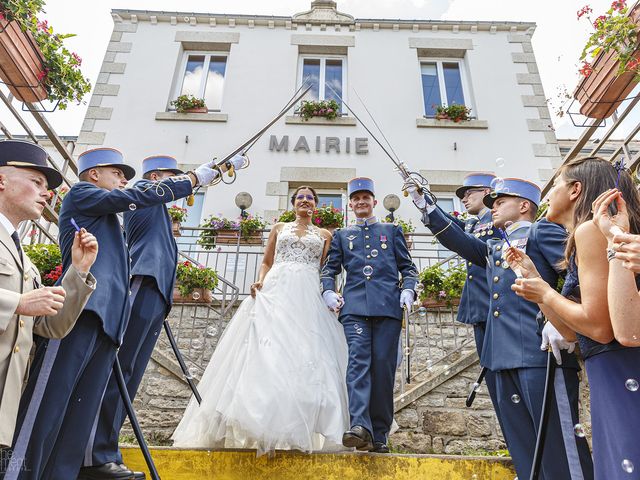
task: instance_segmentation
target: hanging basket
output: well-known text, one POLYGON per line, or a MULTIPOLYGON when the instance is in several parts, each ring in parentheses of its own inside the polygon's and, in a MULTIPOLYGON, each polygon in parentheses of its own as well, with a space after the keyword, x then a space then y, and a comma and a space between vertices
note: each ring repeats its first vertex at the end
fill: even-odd
MULTIPOLYGON (((588 118, 605 119, 612 115, 622 102, 631 92, 638 83, 636 72, 628 72, 618 75, 620 63, 617 58, 618 52, 614 50, 602 53, 595 59, 592 66, 593 72, 579 83, 574 93, 574 98, 581 104, 580 113, 588 118)), ((640 24, 640 5, 636 5, 628 14, 636 24, 640 24)), ((639 35, 632 57, 636 60, 640 59, 640 37, 639 35)))
POLYGON ((31 33, 23 31, 15 20, 2 25, 4 29, 0 32, 0 78, 8 87, 10 91, 20 102, 34 103, 47 99, 47 90, 40 82, 39 77, 43 71, 42 55, 31 33))

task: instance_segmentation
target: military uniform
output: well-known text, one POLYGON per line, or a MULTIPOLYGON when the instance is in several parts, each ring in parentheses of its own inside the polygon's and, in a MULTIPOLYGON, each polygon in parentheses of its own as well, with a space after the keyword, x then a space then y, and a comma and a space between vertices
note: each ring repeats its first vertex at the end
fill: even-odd
MULTIPOLYGON (((124 216, 124 226, 131 259, 131 315, 118 354, 130 397, 133 401, 165 319, 171 308, 173 287, 175 282, 178 250, 172 232, 172 221, 164 204, 157 204, 147 208, 125 211, 124 216)), ((119 433, 126 418, 126 410, 113 374, 109 381, 99 413, 95 432, 91 437, 85 453, 85 466, 103 465, 110 462, 123 463, 118 446, 119 433)), ((155 170, 168 170, 175 174, 184 173, 177 166, 176 160, 171 157, 153 156, 142 161, 143 174, 155 170)), ((156 187, 154 181, 144 180, 137 181, 133 188, 144 192, 156 187)))
MULTIPOLYGON (((351 426, 362 426, 372 434, 374 442, 385 444, 393 418, 393 391, 398 343, 402 325, 402 310, 400 306, 400 294, 403 289, 413 290, 417 282, 417 270, 411 259, 402 230, 398 226, 380 223, 373 217, 366 220, 358 219, 358 224, 335 231, 321 277, 322 289, 336 291, 335 277, 344 269, 347 276, 343 291, 344 303, 339 315, 349 348, 349 356, 346 381, 347 385, 351 426)), ((372 184, 367 190, 372 191, 372 184)))
MULTIPOLYGON (((476 236, 466 233, 443 215, 433 215, 431 228, 439 233, 438 238, 465 259, 485 269, 489 287, 489 310, 480 363, 495 373, 498 410, 504 434, 519 477, 527 479, 530 475, 544 393, 547 353, 540 350, 541 338, 541 326, 536 319, 539 311, 538 306, 516 295, 510 288, 517 277, 504 260, 506 244, 504 240, 491 238, 486 243, 476 236)), ((548 422, 546 442, 542 462, 542 478, 547 480, 566 479, 593 479, 593 468, 587 442, 574 434, 573 425, 578 424, 578 367, 575 355, 562 351, 563 361, 561 368, 557 368, 554 380, 555 392, 548 422)), ((526 251, 545 281, 554 287, 559 279, 558 263, 563 259, 566 231, 561 227, 544 219, 534 224, 521 220, 505 230, 511 244, 526 251)), ((539 203, 539 189, 527 181, 505 179, 510 196, 518 196, 539 203)), ((485 196, 485 204, 490 207, 498 195, 485 196)))
MULTIPOLYGON (((98 281, 98 286, 70 334, 61 341, 50 341, 38 349, 32 374, 21 403, 19 420, 20 430, 14 441, 14 463, 23 461, 27 469, 7 478, 36 479, 75 479, 82 464, 85 447, 88 443, 104 391, 111 373, 117 349, 128 321, 130 310, 130 258, 116 213, 140 209, 168 202, 192 194, 192 184, 188 176, 178 176, 159 182, 147 190, 131 189, 107 191, 88 182, 79 182, 72 187, 63 200, 59 218, 59 238, 65 271, 69 266, 74 229, 71 220, 93 233, 100 243, 99 255, 91 271, 98 281)), ((103 148, 84 152, 78 159, 80 172, 98 166, 114 166, 122 170, 126 178, 134 177, 135 171, 123 162, 122 154, 116 150, 103 148)))
MULTIPOLYGON (((42 287, 40 273, 22 249, 13 226, 5 216, 0 213, 0 447, 11 445, 13 437, 20 399, 28 373, 29 357, 33 343, 33 334, 48 338, 62 338, 70 331, 95 287, 95 280, 91 274, 81 276, 73 266, 69 267, 61 282, 66 294, 63 307, 56 315, 43 317, 34 317, 15 314, 21 295, 42 287)), ((63 180, 59 174, 46 166, 47 154, 40 146, 19 140, 8 140, 0 142, 0 167, 12 161, 20 161, 25 169, 30 165, 35 169, 47 169, 43 173, 57 174, 57 178, 48 179, 50 188, 57 188, 63 180)), ((0 462, 0 475, 4 467, 0 462)))

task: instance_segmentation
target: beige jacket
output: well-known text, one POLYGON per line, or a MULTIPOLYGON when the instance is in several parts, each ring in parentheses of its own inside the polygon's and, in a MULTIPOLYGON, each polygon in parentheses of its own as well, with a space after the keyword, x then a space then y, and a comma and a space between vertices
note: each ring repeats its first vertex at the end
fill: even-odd
POLYGON ((72 265, 63 277, 62 285, 66 292, 64 306, 54 317, 33 317, 14 314, 21 294, 40 287, 41 281, 39 271, 24 254, 24 266, 20 261, 20 256, 12 239, 0 224, 0 446, 10 446, 12 441, 19 403, 29 364, 29 357, 33 341, 33 334, 49 338, 62 338, 71 330, 95 287, 95 279, 90 273, 84 281, 72 265))

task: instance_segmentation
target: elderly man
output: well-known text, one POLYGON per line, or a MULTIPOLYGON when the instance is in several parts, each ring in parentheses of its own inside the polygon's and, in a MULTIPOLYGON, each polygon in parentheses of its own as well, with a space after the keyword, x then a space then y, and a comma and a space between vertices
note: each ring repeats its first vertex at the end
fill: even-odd
POLYGON ((72 251, 72 264, 64 276, 61 286, 42 287, 39 272, 22 250, 17 231, 18 226, 22 221, 38 219, 49 197, 48 188, 56 188, 62 183, 62 176, 54 169, 46 166, 47 154, 41 147, 24 141, 6 140, 0 142, 0 447, 11 446, 23 383, 26 376, 33 333, 48 338, 62 338, 71 330, 95 287, 95 280, 89 271, 97 256, 98 246, 95 238, 85 231, 75 233, 72 251))

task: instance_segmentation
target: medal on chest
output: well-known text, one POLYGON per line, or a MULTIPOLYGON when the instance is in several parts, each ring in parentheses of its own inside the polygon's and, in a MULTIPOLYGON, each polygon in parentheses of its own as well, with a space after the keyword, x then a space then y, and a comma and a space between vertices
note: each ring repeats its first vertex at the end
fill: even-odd
POLYGON ((380 235, 381 248, 385 250, 387 249, 387 237, 384 235, 380 235))

